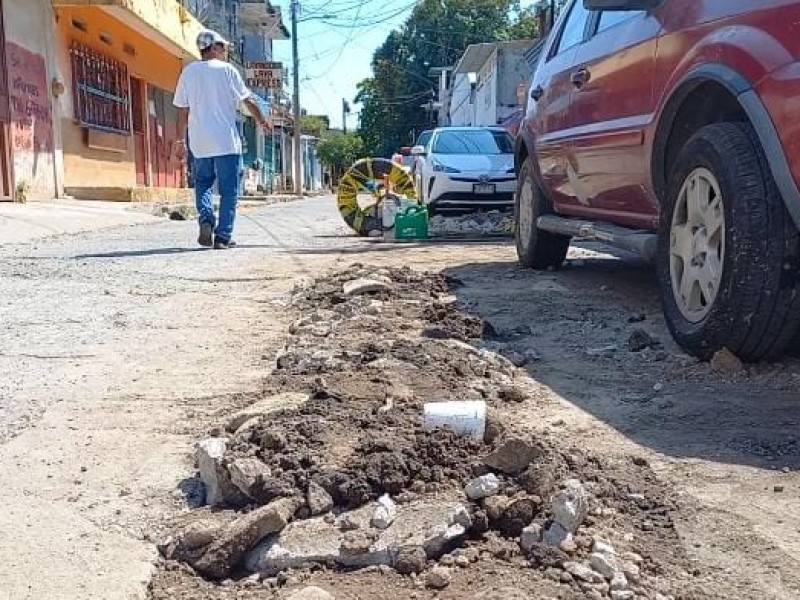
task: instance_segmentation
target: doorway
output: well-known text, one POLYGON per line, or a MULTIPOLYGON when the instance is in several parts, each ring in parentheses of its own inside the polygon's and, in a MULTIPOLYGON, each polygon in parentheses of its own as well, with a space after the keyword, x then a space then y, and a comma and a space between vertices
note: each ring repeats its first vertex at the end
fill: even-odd
POLYGON ((10 141, 10 105, 6 59, 5 32, 3 17, 3 2, 0 0, 0 201, 13 201, 14 193, 12 183, 10 141))

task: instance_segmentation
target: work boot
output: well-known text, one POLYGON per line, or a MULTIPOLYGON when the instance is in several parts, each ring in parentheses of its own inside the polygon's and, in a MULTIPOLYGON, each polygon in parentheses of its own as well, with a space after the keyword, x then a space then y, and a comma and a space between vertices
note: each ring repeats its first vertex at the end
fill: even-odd
POLYGON ((213 226, 209 223, 204 222, 200 224, 200 231, 198 239, 198 244, 205 247, 211 247, 213 244, 213 226))

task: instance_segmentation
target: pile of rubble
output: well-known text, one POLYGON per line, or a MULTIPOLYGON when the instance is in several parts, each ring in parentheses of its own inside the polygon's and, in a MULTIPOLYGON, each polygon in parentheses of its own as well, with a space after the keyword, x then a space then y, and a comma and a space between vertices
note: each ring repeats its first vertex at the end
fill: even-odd
POLYGON ((456 216, 447 216, 439 214, 432 217, 429 222, 429 232, 431 236, 479 236, 496 235, 509 236, 514 234, 514 217, 512 212, 493 210, 488 212, 479 212, 456 216))
MULTIPOLYGON (((447 588, 462 569, 476 568, 488 558, 514 560, 553 582, 592 597, 620 600, 658 597, 648 561, 632 552, 618 552, 598 528, 604 516, 622 510, 638 515, 637 498, 628 498, 598 462, 548 440, 513 431, 496 408, 527 399, 523 372, 502 355, 479 347, 483 338, 496 335, 490 325, 462 311, 443 277, 418 274, 407 269, 381 270, 358 267, 353 271, 297 286, 290 304, 304 315, 292 325, 286 346, 277 354, 272 380, 276 392, 232 415, 196 447, 196 461, 210 510, 198 509, 159 546, 166 562, 183 564, 214 582, 236 580, 279 587, 283 573, 316 565, 335 571, 369 568, 385 569, 417 579, 422 587, 447 588), (446 429, 425 430, 422 414, 426 401, 450 397, 471 398, 487 403, 491 411, 481 440, 446 429)), ((652 501, 645 510, 657 509, 663 529, 672 533, 668 509, 652 501)), ((649 481, 652 477, 643 463, 631 480, 649 481)), ((622 542, 631 549, 636 540, 630 536, 622 542)))

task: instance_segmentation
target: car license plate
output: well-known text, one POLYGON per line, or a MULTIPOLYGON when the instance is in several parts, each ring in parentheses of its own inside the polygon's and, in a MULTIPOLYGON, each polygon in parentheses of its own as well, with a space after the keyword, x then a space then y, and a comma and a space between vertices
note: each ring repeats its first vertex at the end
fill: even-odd
POLYGON ((492 194, 494 194, 496 190, 495 184, 483 183, 473 184, 473 193, 477 195, 492 194))

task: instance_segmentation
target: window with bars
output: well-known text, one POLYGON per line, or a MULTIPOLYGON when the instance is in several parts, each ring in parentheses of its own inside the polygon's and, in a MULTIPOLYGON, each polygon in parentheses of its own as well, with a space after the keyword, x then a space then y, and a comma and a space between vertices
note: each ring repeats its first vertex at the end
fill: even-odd
POLYGON ((85 127, 123 134, 131 134, 130 88, 128 72, 125 64, 108 57, 93 49, 78 43, 73 43, 70 49, 76 121, 85 127))

